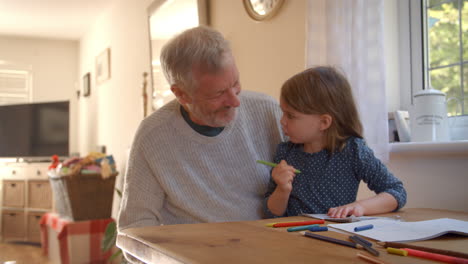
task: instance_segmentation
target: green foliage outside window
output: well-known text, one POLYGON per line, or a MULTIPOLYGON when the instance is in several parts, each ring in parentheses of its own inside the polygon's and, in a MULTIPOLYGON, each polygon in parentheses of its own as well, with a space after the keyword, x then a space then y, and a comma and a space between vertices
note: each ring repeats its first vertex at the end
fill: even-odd
POLYGON ((446 93, 447 98, 456 98, 448 101, 448 110, 449 116, 464 114, 468 114, 468 0, 427 0, 427 26, 428 30, 427 34, 428 58, 428 72, 431 86, 446 93))

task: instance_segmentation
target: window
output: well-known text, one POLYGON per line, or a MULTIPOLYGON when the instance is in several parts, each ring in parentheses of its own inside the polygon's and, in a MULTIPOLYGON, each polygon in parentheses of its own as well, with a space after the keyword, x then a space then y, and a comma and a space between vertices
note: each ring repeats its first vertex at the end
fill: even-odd
POLYGON ((31 79, 31 73, 26 70, 8 69, 4 69, 0 68, 0 104, 10 104, 30 102, 31 98, 31 91, 30 87, 31 79))
POLYGON ((13 62, 0 59, 0 105, 24 103, 31 102, 32 98, 32 67, 33 66, 17 62, 13 62))
POLYGON ((430 86, 445 93, 447 97, 447 110, 449 116, 464 114, 468 114, 468 0, 422 0, 423 21, 424 65, 424 79, 427 87, 430 86))
POLYGON ((401 92, 400 97, 400 109, 409 109, 412 103, 412 95, 422 89, 433 88, 445 92, 448 100, 447 109, 449 116, 460 115, 468 115, 468 0, 398 0, 400 51, 400 72, 399 70, 401 92))

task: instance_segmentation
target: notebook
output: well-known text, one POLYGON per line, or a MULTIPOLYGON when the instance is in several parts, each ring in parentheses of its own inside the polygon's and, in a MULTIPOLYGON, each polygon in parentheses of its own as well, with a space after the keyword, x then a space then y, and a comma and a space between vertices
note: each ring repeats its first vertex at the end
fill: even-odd
POLYGON ((383 219, 372 219, 361 222, 357 222, 341 224, 331 224, 327 226, 330 227, 367 237, 380 241, 391 242, 407 242, 427 240, 446 234, 451 233, 468 236, 468 221, 464 221, 450 218, 441 218, 432 220, 412 222, 405 222, 383 219), (354 232, 354 227, 371 224, 375 227, 371 229, 358 232, 354 232))

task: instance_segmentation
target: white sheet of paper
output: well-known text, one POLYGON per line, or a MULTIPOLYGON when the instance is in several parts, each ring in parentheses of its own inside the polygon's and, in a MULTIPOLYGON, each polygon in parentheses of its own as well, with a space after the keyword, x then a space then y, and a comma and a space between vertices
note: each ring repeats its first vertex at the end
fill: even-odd
POLYGON ((381 219, 396 220, 391 218, 385 217, 376 217, 364 216, 358 217, 352 216, 344 218, 334 218, 330 217, 326 214, 302 214, 302 216, 305 216, 318 219, 322 219, 327 221, 345 223, 356 222, 366 220, 377 219, 381 219))
POLYGON ((464 221, 446 218, 413 222, 404 222, 381 219, 368 220, 360 222, 356 222, 343 224, 333 224, 327 225, 330 227, 367 237, 380 241, 391 242, 407 242, 425 240, 431 239, 448 233, 453 233, 468 236, 468 221, 464 221), (370 224, 375 226, 371 229, 358 232, 354 232, 355 227, 370 224))

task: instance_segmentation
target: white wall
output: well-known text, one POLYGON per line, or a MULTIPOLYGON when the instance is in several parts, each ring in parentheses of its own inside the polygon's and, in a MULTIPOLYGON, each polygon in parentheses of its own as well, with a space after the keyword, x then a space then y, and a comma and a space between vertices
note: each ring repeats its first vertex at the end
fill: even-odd
MULTIPOLYGON (((147 16, 146 10, 152 0, 138 0, 132 1, 116 0, 113 7, 106 11, 80 41, 80 54, 79 58, 80 64, 79 75, 82 76, 89 71, 92 77, 91 90, 91 96, 79 100, 80 107, 79 130, 80 137, 79 148, 82 155, 86 155, 89 151, 96 151, 98 146, 106 146, 107 153, 114 155, 120 174, 118 182, 122 180, 124 172, 123 167, 125 163, 127 150, 130 146, 139 123, 143 119, 142 90, 143 72, 150 72, 149 38, 147 16), (95 65, 95 59, 108 46, 111 50, 111 78, 101 85, 97 85, 95 79, 96 74, 95 65)), ((114 205, 114 215, 117 208, 114 205)))
POLYGON ((84 136, 80 142, 80 149, 83 154, 89 151, 95 150, 97 146, 106 145, 107 152, 115 155, 119 165, 125 160, 124 153, 130 145, 138 125, 143 118, 142 99, 142 90, 143 72, 150 72, 148 29, 146 8, 150 5, 150 0, 129 1, 117 0, 113 7, 103 14, 80 42, 80 77, 89 71, 92 77, 91 96, 80 99, 80 134, 84 136), (108 46, 111 50, 111 78, 99 86, 96 82, 95 59, 108 46))
POLYGON ((418 153, 392 153, 389 167, 404 183, 408 191, 408 197, 407 208, 416 207, 439 208, 468 211, 468 193, 467 189, 468 183, 468 151, 463 155, 446 153, 442 155, 435 153, 422 152, 418 153))
POLYGON ((13 36, 0 36, 0 60, 6 61, 10 65, 26 66, 33 71, 32 84, 33 88, 32 101, 35 102, 70 100, 70 152, 77 152, 77 100, 76 91, 78 88, 78 41, 21 37, 13 36))

